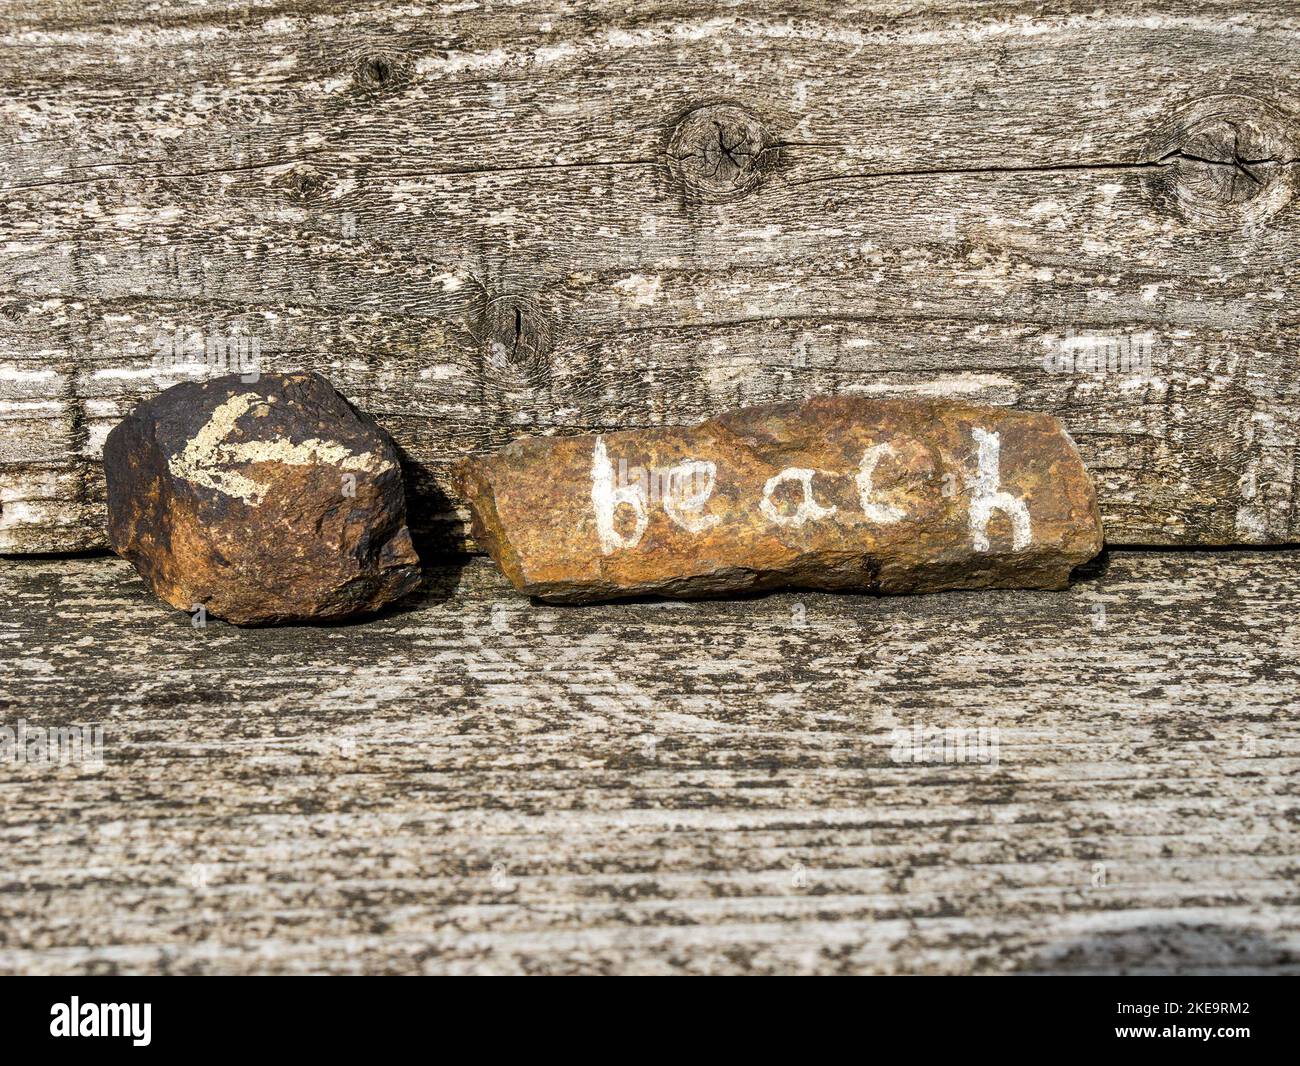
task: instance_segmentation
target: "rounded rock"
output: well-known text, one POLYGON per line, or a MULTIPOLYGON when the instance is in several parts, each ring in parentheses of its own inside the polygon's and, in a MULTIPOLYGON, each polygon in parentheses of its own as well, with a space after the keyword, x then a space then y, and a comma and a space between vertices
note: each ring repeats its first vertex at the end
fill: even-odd
POLYGON ((355 409, 319 374, 262 374, 255 383, 236 375, 179 384, 140 405, 109 434, 104 449, 110 544, 134 565, 159 597, 175 607, 246 625, 335 619, 375 611, 411 591, 420 581, 419 563, 406 524, 404 491, 399 456, 390 436, 369 417, 355 409))

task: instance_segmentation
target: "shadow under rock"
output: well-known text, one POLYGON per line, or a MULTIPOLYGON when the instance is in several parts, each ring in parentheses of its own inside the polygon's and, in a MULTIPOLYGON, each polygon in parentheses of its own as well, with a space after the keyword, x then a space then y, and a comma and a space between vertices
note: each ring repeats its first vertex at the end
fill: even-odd
POLYGON ((428 467, 412 459, 401 446, 395 444, 402 467, 407 510, 407 523, 421 567, 421 579, 418 586, 401 599, 377 611, 338 619, 325 619, 276 625, 281 629, 297 627, 324 628, 346 627, 394 618, 446 602, 454 597, 460 585, 461 573, 474 557, 466 551, 462 540, 453 536, 451 530, 456 527, 443 517, 454 508, 454 503, 441 487, 428 467))
MULTIPOLYGON (((584 602, 554 602, 534 596, 528 598, 533 605, 572 609, 594 606, 660 605, 698 601, 754 601, 782 595, 843 597, 882 600, 940 597, 955 594, 983 594, 1012 591, 1037 592, 1056 595, 1065 590, 954 589, 926 593, 887 594, 874 589, 815 589, 797 585, 775 586, 713 592, 703 590, 681 597, 660 593, 650 593, 584 602)), ((1069 588, 1099 580, 1109 569, 1111 562, 1109 548, 1104 548, 1095 558, 1073 569, 1070 576, 1069 588)))
POLYGON ((402 467, 408 524, 415 548, 422 561, 437 560, 467 553, 468 548, 462 524, 453 517, 457 504, 441 484, 448 476, 436 472, 426 464, 414 459, 399 445, 395 445, 402 467))
POLYGON ((1110 546, 1104 545, 1101 551, 1092 559, 1074 568, 1070 576, 1070 587, 1100 579, 1109 571, 1112 559, 1110 546))

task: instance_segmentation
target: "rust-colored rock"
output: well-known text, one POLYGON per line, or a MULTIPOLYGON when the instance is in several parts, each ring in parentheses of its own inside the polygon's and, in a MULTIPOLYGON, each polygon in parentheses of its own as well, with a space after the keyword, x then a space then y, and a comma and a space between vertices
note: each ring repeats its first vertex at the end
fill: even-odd
POLYGON ((419 582, 418 560, 405 523, 405 499, 398 456, 390 438, 372 419, 356 410, 319 374, 264 375, 253 385, 233 376, 176 385, 141 405, 109 434, 104 452, 111 543, 171 606, 192 611, 201 606, 212 616, 242 625, 332 619, 375 610, 411 591, 419 582))
POLYGON ((785 586, 901 593, 980 588, 1063 588, 1073 568, 1100 552, 1102 532, 1094 489, 1072 441, 1055 418, 1042 414, 950 403, 829 397, 731 412, 700 425, 564 438, 524 438, 489 457, 462 462, 457 477, 472 508, 474 533, 519 591, 560 603, 653 594, 687 598, 785 586))

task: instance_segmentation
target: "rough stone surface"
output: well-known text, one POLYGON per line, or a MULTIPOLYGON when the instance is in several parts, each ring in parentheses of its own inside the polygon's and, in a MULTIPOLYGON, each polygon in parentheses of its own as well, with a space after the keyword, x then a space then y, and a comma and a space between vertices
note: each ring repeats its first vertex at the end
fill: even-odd
POLYGON ((264 376, 250 384, 237 375, 177 385, 140 406, 109 434, 105 447, 110 544, 131 561, 163 600, 186 611, 202 605, 209 615, 243 625, 334 618, 377 610, 408 592, 419 582, 419 563, 405 521, 405 499, 399 458, 390 437, 369 417, 353 408, 322 376, 306 373, 264 376))
POLYGON ((1073 568, 1100 552, 1103 536, 1093 485, 1071 440, 1051 415, 949 403, 827 397, 739 410, 690 428, 667 428, 565 438, 523 438, 486 459, 465 461, 457 472, 473 512, 474 532, 518 590, 549 600, 577 602, 651 594, 690 597, 787 586, 902 593, 964 588, 1063 588, 1073 568))

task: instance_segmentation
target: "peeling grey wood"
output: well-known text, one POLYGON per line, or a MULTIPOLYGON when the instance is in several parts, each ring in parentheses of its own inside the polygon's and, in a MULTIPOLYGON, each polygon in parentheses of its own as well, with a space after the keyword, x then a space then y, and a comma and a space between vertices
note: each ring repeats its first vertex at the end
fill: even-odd
POLYGON ((894 599, 806 594, 714 603, 639 603, 574 610, 519 600, 487 562, 435 572, 408 608, 358 626, 239 631, 216 622, 201 630, 152 599, 127 564, 112 558, 0 563, 7 610, 0 619, 2 724, 104 726, 104 767, 0 766, 0 972, 1027 972, 1300 972, 1299 808, 1300 553, 1121 554, 1067 592, 955 594, 894 599), (895 762, 896 729, 997 729, 998 764, 895 762))
POLYGON ((1064 419, 1095 476, 1111 541, 1193 544, 1300 540, 1300 333, 1296 279, 1300 23, 1293 4, 1107 3, 1053 16, 1023 4, 642 5, 481 5, 420 10, 366 2, 341 11, 290 0, 272 8, 131 2, 111 6, 10 2, 0 16, 5 142, 0 158, 0 551, 70 550, 103 545, 102 437, 140 399, 178 379, 153 365, 162 341, 243 336, 257 342, 266 370, 318 369, 389 428, 412 459, 416 520, 444 546, 461 542, 464 512, 446 493, 450 462, 518 435, 692 422, 734 405, 830 392, 933 393, 1049 411, 1064 419), (1090 343, 1132 345, 1150 337, 1150 367, 1059 372, 1059 359, 1090 343))

